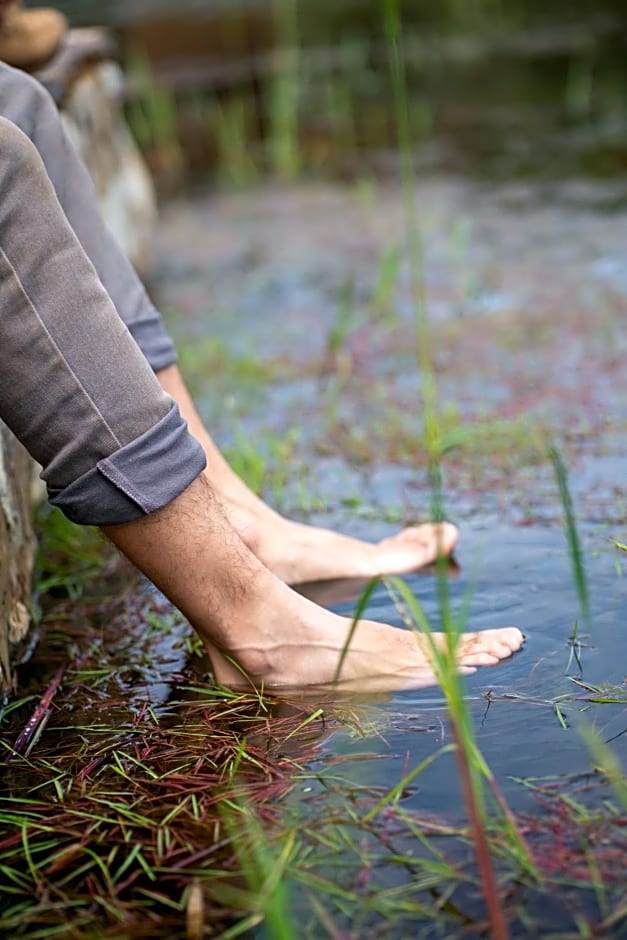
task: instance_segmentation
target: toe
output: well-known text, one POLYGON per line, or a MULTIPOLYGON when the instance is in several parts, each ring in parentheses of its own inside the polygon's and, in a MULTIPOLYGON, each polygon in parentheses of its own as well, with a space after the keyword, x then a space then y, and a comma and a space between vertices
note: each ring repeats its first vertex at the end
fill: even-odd
POLYGON ((493 664, 510 656, 522 646, 523 640, 522 634, 517 628, 509 627, 500 629, 488 630, 462 636, 459 651, 459 661, 463 664, 486 665, 493 664))
POLYGON ((515 627, 507 627, 495 632, 499 633, 499 641, 513 652, 521 648, 524 642, 524 637, 521 631, 515 627))
POLYGON ((462 666, 486 666, 495 665, 500 661, 500 657, 489 651, 485 650, 480 650, 462 655, 460 662, 462 666))
POLYGON ((450 554, 456 546, 459 536, 459 532, 456 526, 448 522, 444 522, 435 527, 439 533, 438 537, 441 545, 441 549, 444 554, 450 554))
POLYGON ((457 543, 459 533, 457 527, 450 523, 446 522, 440 523, 428 523, 415 527, 414 530, 425 543, 433 545, 434 551, 449 555, 457 543))
POLYGON ((431 557, 435 558, 439 554, 449 555, 457 543, 459 533, 457 527, 450 523, 444 522, 442 523, 426 523, 414 526, 410 526, 400 532, 396 537, 400 540, 411 543, 419 543, 431 557))

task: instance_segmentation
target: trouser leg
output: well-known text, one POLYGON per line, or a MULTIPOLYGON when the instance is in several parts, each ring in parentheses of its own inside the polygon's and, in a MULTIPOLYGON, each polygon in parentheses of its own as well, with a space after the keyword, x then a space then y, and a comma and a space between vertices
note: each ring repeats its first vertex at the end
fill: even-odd
POLYGON ((128 521, 162 507, 185 489, 204 467, 203 450, 188 433, 175 405, 162 391, 150 367, 124 325, 61 208, 38 152, 29 140, 11 121, 0 117, 0 416, 42 466, 52 503, 58 504, 74 521, 102 525, 128 521))
POLYGON ((117 310, 154 370, 158 371, 174 363, 176 356, 172 342, 164 327, 159 314, 150 301, 142 284, 131 264, 104 222, 98 207, 91 179, 66 134, 55 104, 45 89, 33 77, 0 62, 0 114, 13 122, 29 137, 39 152, 63 210, 117 310))

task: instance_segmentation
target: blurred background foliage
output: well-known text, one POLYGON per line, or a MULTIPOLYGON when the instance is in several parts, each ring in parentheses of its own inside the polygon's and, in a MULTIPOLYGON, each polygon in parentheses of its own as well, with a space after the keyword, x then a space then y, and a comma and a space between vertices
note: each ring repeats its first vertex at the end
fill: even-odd
MULTIPOLYGON (((158 179, 166 186, 210 170, 226 185, 246 186, 267 173, 286 179, 305 174, 350 178, 396 171, 396 130, 390 102, 389 65, 380 0, 181 0, 174 6, 165 0, 116 0, 103 5, 92 0, 62 0, 56 3, 76 26, 103 24, 114 29, 128 77, 129 121, 158 179)), ((402 54, 406 64, 412 133, 418 170, 471 173, 492 178, 589 176, 623 178, 627 169, 627 18, 624 0, 547 0, 541 4, 531 0, 401 0, 402 54)))

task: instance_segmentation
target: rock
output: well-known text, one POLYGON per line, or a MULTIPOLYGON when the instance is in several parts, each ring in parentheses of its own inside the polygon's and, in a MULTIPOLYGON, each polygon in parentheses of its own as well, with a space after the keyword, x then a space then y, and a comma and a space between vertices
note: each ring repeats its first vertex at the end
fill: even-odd
POLYGON ((35 545, 31 521, 32 513, 31 487, 32 461, 24 449, 5 426, 0 421, 0 684, 5 688, 10 684, 10 647, 23 639, 28 631, 32 565, 35 545))

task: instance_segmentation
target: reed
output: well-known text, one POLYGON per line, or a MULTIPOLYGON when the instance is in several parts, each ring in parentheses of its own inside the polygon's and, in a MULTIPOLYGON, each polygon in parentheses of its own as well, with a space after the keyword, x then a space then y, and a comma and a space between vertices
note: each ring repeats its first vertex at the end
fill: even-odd
MULTIPOLYGON (((432 628, 419 603, 403 581, 397 578, 389 578, 390 583, 408 609, 415 629, 427 638, 436 675, 446 698, 455 746, 460 783, 473 840, 492 936, 497 940, 505 940, 509 935, 505 911, 494 870, 486 831, 485 782, 489 782, 507 822, 519 856, 529 872, 534 870, 533 862, 518 829, 511 824, 513 818, 496 789, 496 783, 476 743, 456 661, 456 653, 459 637, 466 625, 464 618, 456 618, 452 612, 444 558, 439 558, 437 568, 440 623, 447 641, 441 648, 434 641, 432 628)), ((383 0, 384 18, 390 61, 390 70, 396 117, 406 220, 407 243, 414 301, 417 362, 421 380, 421 401, 431 494, 432 517, 436 522, 444 519, 441 464, 443 435, 438 413, 438 395, 432 356, 428 314, 424 290, 423 253, 420 232, 413 160, 412 134, 403 56, 400 49, 401 25, 397 0, 383 0)))

